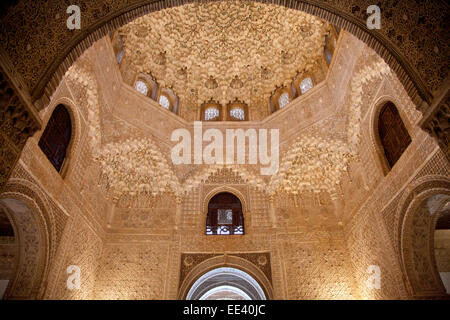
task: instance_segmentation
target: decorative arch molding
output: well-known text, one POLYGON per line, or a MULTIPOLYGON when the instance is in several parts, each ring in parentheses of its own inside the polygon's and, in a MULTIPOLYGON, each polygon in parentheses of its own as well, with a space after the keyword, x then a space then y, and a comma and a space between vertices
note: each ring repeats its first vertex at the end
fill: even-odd
POLYGON ((15 192, 5 192, 0 195, 0 206, 2 206, 13 226, 19 247, 19 256, 15 275, 11 282, 9 283, 4 296, 7 299, 39 299, 43 297, 46 283, 48 278, 50 262, 50 252, 49 248, 50 240, 48 229, 45 220, 44 215, 36 201, 24 194, 15 192))
POLYGON ((57 106, 61 104, 64 105, 70 116, 71 123, 72 127, 72 134, 66 154, 61 173, 62 178, 65 178, 73 168, 73 165, 71 165, 78 154, 81 137, 81 120, 78 107, 76 103, 71 99, 67 97, 62 97, 50 102, 51 103, 47 108, 45 115, 42 120, 43 120, 43 125, 41 129, 36 136, 36 141, 38 142, 44 131, 47 126, 48 122, 54 111, 57 106))
POLYGON ((180 286, 177 299, 181 300, 185 299, 191 287, 195 282, 198 279, 204 274, 214 269, 222 267, 229 267, 238 269, 245 272, 255 279, 262 288, 267 299, 270 300, 274 299, 273 292, 273 288, 271 283, 264 273, 253 263, 245 259, 231 255, 226 254, 213 257, 202 262, 196 266, 188 273, 180 286))
POLYGON ((378 129, 378 125, 380 113, 383 107, 386 103, 391 102, 395 105, 404 124, 412 139, 416 135, 414 134, 413 125, 409 120, 403 108, 403 104, 401 102, 398 98, 391 95, 382 95, 375 100, 370 107, 369 112, 370 116, 369 127, 369 132, 366 133, 370 140, 371 148, 374 154, 375 159, 378 166, 385 176, 391 170, 387 160, 385 156, 381 141, 379 136, 378 129))
POLYGON ((438 216, 435 209, 431 214, 426 202, 434 196, 441 195, 450 198, 450 178, 442 176, 427 176, 419 179, 410 185, 400 200, 396 216, 398 226, 395 228, 399 258, 405 276, 407 280, 407 286, 412 296, 417 298, 434 297, 441 297, 446 296, 444 287, 439 275, 434 255, 434 231, 438 216))
MULTIPOLYGON (((0 195, 0 199, 4 198, 11 195, 22 195, 33 201, 36 205, 40 212, 50 240, 57 239, 57 234, 55 226, 53 222, 55 219, 53 212, 50 208, 50 204, 41 188, 34 183, 25 179, 21 178, 12 177, 5 186, 2 193, 0 195)), ((52 247, 52 256, 56 249, 57 248, 52 247)))
MULTIPOLYGON (((318 0, 299 0, 295 1, 279 0, 275 4, 306 12, 328 21, 350 32, 376 51, 390 66, 404 86, 412 100, 419 108, 423 108, 423 102, 430 104, 432 100, 431 89, 427 87, 426 83, 417 70, 403 53, 399 49, 390 38, 380 32, 368 29, 364 19, 364 4, 354 0, 345 10, 338 4, 332 4, 318 0), (353 8, 358 8, 358 13, 350 13, 353 8)), ((88 15, 84 21, 93 21, 88 25, 83 27, 80 32, 76 32, 71 38, 65 41, 66 45, 55 54, 51 64, 47 66, 45 70, 30 86, 32 101, 39 101, 37 105, 41 108, 49 101, 52 94, 56 89, 61 79, 67 70, 84 51, 96 41, 117 28, 139 17, 155 11, 191 3, 193 0, 174 0, 148 1, 136 0, 128 3, 116 9, 112 9, 108 5, 104 11, 96 14, 101 17, 91 18, 92 12, 84 13, 88 15)), ((91 3, 87 0, 82 3, 83 7, 89 7, 91 3)), ((265 0, 258 0, 262 3, 273 3, 273 1, 265 0)), ((37 30, 46 30, 46 28, 37 28, 37 30)))

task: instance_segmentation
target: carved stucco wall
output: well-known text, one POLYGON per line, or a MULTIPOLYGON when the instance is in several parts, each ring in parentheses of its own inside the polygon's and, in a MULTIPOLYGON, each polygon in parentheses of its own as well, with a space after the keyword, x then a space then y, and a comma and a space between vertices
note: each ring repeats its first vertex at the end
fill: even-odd
MULTIPOLYGON (((168 199, 163 196, 152 202, 144 200, 135 199, 132 209, 128 209, 128 214, 116 208, 112 228, 107 235, 97 274, 95 297, 108 299, 177 298, 182 264, 182 253, 198 253, 214 255, 225 253, 239 256, 248 253, 269 252, 271 259, 271 277, 274 290, 274 297, 278 299, 329 299, 336 298, 343 299, 359 297, 354 287, 351 264, 347 253, 342 229, 331 221, 324 222, 322 219, 296 222, 279 229, 272 229, 268 201, 264 195, 253 190, 241 181, 237 180, 232 171, 225 171, 208 180, 197 189, 181 200, 182 212, 182 220, 176 232, 165 227, 149 226, 146 211, 156 211, 161 200, 168 199), (244 214, 246 233, 245 237, 233 236, 205 236, 205 213, 203 209, 203 199, 208 196, 210 190, 217 190, 218 186, 242 195, 247 208, 244 214), (118 225, 114 223, 123 216, 133 223, 118 225)), ((301 208, 293 206, 289 198, 276 200, 278 206, 291 207, 290 211, 293 216, 301 215, 301 208)))
POLYGON ((355 273, 355 280, 363 298, 404 298, 410 295, 409 282, 404 274, 399 245, 400 231, 403 220, 402 213, 405 209, 399 207, 403 196, 409 192, 410 186, 419 178, 431 175, 446 176, 450 174, 448 161, 444 153, 438 148, 437 144, 418 127, 420 116, 396 76, 390 74, 384 78, 371 81, 364 89, 361 119, 362 140, 359 149, 359 158, 351 162, 349 173, 342 181, 344 215, 342 216, 346 241, 355 273), (380 159, 383 155, 375 130, 377 111, 387 100, 395 103, 408 131, 412 138, 412 143, 392 169, 386 174, 380 159), (365 283, 368 277, 367 268, 371 265, 379 265, 381 272, 381 290, 370 290, 365 283))
MULTIPOLYGON (((62 177, 56 172, 37 145, 42 130, 29 139, 11 178, 31 182, 39 188, 52 212, 47 221, 55 240, 44 297, 59 299, 117 298, 174 299, 178 296, 182 253, 231 254, 270 252, 274 297, 280 299, 408 298, 410 294, 405 283, 397 241, 401 210, 396 207, 399 197, 415 177, 433 174, 448 176, 448 162, 433 140, 416 126, 420 116, 406 92, 392 73, 374 77, 358 84, 360 103, 360 133, 357 156, 349 162, 349 171, 344 173, 337 193, 303 191, 299 196, 281 192, 270 195, 250 182, 255 172, 251 168, 235 170, 216 168, 178 169, 177 176, 181 180, 198 175, 205 178, 181 195, 163 191, 155 196, 125 194, 119 198, 110 197, 108 181, 98 162, 94 160, 95 148, 111 142, 117 143, 133 137, 150 137, 163 153, 170 151, 166 136, 172 129, 185 125, 177 117, 146 103, 133 89, 120 85, 120 76, 112 54, 108 55, 108 44, 104 38, 79 59, 75 67, 83 73, 82 77, 67 76, 57 89, 49 107, 40 111, 45 123, 57 103, 64 102, 70 109, 74 127, 74 141, 71 148, 67 171, 62 177), (377 159, 378 155, 371 132, 373 120, 371 115, 384 98, 395 102, 413 139, 412 143, 391 172, 385 178, 377 159), (234 191, 241 196, 245 206, 245 237, 212 237, 205 235, 205 199, 220 188, 234 191), (382 274, 382 290, 369 290, 365 284, 367 265, 380 265, 382 274), (82 273, 82 289, 77 291, 66 290, 67 268, 71 264, 80 266, 82 273)), ((282 153, 286 151, 299 133, 347 139, 348 108, 355 103, 352 79, 379 58, 352 37, 343 38, 342 47, 330 71, 323 98, 314 91, 271 118, 273 127, 283 127, 282 153), (285 128, 293 111, 301 111, 305 116, 297 130, 285 128), (314 105, 321 97, 323 107, 315 113, 314 105), (333 132, 326 131, 326 126, 333 126, 333 132), (335 94, 334 104, 328 103, 335 94)))
POLYGON ((1 200, 2 209, 7 212, 10 220, 14 224, 17 237, 17 251, 15 255, 15 268, 5 293, 5 297, 20 299, 35 298, 39 298, 41 286, 45 278, 45 267, 48 262, 48 240, 43 232, 39 214, 35 214, 32 210, 38 208, 30 208, 22 199, 18 200, 19 196, 15 194, 16 198, 5 198, 1 200))
MULTIPOLYGON (((27 141, 21 157, 1 195, 2 198, 13 199, 20 198, 22 194, 31 198, 37 203, 37 208, 41 208, 48 229, 42 232, 47 233, 50 240, 47 264, 41 263, 32 265, 33 269, 39 266, 44 267, 45 281, 39 288, 38 296, 29 295, 23 297, 32 297, 58 299, 79 298, 90 298, 94 283, 97 259, 100 255, 102 247, 102 228, 108 205, 103 198, 101 189, 99 185, 99 174, 92 160, 90 148, 87 142, 88 136, 86 122, 87 111, 83 102, 83 89, 64 81, 58 88, 49 107, 41 111, 41 117, 47 122, 56 104, 63 103, 69 110, 72 122, 72 138, 64 172, 62 176, 56 171, 38 146, 38 142, 43 129, 27 141), (67 274, 66 270, 69 265, 78 265, 81 269, 82 275, 81 282, 85 290, 81 291, 69 291, 66 286, 67 274)), ((34 215, 37 209, 31 208, 34 215)))

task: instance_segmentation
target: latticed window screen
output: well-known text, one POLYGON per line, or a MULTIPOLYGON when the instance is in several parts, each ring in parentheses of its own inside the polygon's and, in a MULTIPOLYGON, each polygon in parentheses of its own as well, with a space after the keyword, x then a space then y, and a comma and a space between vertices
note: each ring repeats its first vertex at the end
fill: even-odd
POLYGON ((232 224, 233 219, 232 214, 232 209, 218 209, 218 223, 221 224, 229 225, 232 224))
POLYGON ((387 102, 382 108, 379 115, 378 128, 379 135, 384 151, 385 155, 390 167, 393 167, 403 153, 411 142, 411 138, 402 120, 396 107, 392 102, 387 102))
POLYGON ((206 235, 240 235, 244 234, 244 223, 241 203, 239 199, 235 196, 233 194, 224 192, 216 195, 211 199, 208 205, 208 211, 206 225, 206 235))
POLYGON ((245 111, 241 108, 237 107, 230 109, 230 115, 235 118, 241 120, 245 120, 245 111))
POLYGON ((308 78, 303 79, 300 85, 300 89, 302 94, 306 93, 306 92, 312 88, 313 88, 313 83, 311 78, 310 77, 306 77, 308 78))
POLYGON ((52 164, 59 173, 61 170, 71 138, 71 123, 70 116, 66 108, 60 104, 55 109, 39 141, 39 146, 52 164))
POLYGON ((144 95, 147 95, 148 93, 148 88, 145 82, 138 80, 135 84, 135 88, 136 90, 144 95))
POLYGON ((205 114, 204 118, 206 121, 211 120, 212 120, 219 117, 219 110, 216 108, 210 107, 205 110, 205 114))
POLYGON ((170 102, 168 98, 165 95, 161 95, 159 99, 159 104, 165 108, 168 109, 170 108, 170 102))
POLYGON ((287 105, 290 101, 290 98, 288 93, 285 92, 281 94, 278 100, 279 107, 280 109, 287 105))

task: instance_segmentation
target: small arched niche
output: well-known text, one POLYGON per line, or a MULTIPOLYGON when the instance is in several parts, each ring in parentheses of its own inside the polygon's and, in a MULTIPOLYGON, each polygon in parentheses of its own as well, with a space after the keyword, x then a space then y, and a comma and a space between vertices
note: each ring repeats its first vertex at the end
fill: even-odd
POLYGON ((232 193, 226 192, 222 192, 213 196, 208 203, 208 209, 206 221, 206 235, 244 235, 244 220, 242 206, 240 199, 232 193))

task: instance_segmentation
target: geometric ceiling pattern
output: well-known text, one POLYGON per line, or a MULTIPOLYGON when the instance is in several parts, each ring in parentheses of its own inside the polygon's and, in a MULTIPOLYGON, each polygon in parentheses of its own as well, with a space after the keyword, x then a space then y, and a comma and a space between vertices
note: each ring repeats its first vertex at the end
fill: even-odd
POLYGON ((277 85, 288 85, 299 71, 307 71, 319 64, 324 54, 325 36, 330 29, 330 24, 318 18, 300 11, 274 5, 246 2, 225 1, 199 4, 190 4, 158 11, 139 18, 118 29, 124 44, 125 56, 133 71, 152 74, 162 86, 171 87, 180 98, 181 103, 188 108, 196 109, 204 102, 212 99, 224 105, 236 98, 246 103, 252 108, 267 108, 268 99, 277 85))

